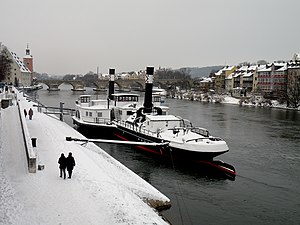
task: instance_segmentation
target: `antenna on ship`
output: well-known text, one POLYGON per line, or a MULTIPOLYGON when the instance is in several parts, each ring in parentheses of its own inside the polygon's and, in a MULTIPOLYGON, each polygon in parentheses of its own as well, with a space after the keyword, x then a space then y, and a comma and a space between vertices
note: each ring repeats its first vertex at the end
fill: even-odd
POLYGON ((151 113, 153 104, 152 103, 152 95, 153 81, 154 67, 148 67, 146 68, 145 83, 146 83, 145 90, 144 107, 144 113, 151 113))

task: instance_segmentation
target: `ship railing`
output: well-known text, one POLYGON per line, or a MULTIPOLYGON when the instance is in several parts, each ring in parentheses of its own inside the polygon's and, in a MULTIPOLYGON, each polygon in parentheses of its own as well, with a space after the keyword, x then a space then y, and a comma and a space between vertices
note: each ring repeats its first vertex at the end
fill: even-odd
POLYGON ((62 109, 58 107, 50 107, 42 105, 37 105, 39 112, 42 112, 46 114, 59 114, 63 113, 63 115, 68 115, 73 116, 75 115, 75 111, 77 110, 69 108, 64 108, 62 109))
POLYGON ((137 126, 133 123, 126 121, 115 121, 117 124, 129 129, 139 132, 143 134, 149 135, 154 137, 158 135, 158 133, 152 131, 144 128, 141 126, 137 126))
POLYGON ((206 139, 206 140, 209 138, 206 137, 202 137, 204 138, 196 138, 187 140, 184 142, 193 142, 193 141, 197 142, 201 142, 206 139))
POLYGON ((172 130, 174 134, 179 133, 179 131, 183 131, 184 134, 187 134, 188 132, 192 132, 200 135, 206 138, 210 137, 210 134, 208 130, 204 128, 198 127, 183 127, 179 126, 179 127, 168 128, 168 130, 172 130))
POLYGON ((210 135, 208 130, 204 128, 198 127, 193 127, 189 129, 192 130, 190 131, 196 133, 205 137, 209 137, 210 135))
POLYGON ((110 119, 102 118, 94 118, 94 123, 101 124, 107 124, 111 123, 111 120, 110 119))
POLYGON ((218 141, 222 141, 224 140, 218 137, 204 137, 202 138, 196 138, 187 140, 184 142, 192 142, 193 141, 198 142, 202 142, 203 140, 218 141))

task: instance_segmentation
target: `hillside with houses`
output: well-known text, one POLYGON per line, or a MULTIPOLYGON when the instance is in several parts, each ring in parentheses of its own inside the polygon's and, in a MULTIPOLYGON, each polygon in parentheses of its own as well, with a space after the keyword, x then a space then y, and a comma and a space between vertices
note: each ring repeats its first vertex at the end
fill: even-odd
POLYGON ((229 94, 236 97, 247 96, 251 93, 271 99, 278 99, 282 101, 287 101, 287 104, 296 108, 300 105, 300 54, 295 54, 289 62, 282 62, 284 61, 270 63, 262 65, 257 64, 255 65, 231 66, 225 66, 217 72, 209 76, 198 79, 196 91, 197 90, 204 93, 212 92, 218 94, 229 94))

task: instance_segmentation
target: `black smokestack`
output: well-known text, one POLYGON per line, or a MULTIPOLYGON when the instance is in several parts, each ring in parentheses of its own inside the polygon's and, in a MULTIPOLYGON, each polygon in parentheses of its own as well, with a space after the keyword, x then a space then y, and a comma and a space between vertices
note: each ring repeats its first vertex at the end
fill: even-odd
POLYGON ((147 113, 151 113, 152 109, 152 93, 153 81, 154 67, 147 67, 146 71, 145 80, 146 85, 145 90, 144 107, 144 112, 147 113))
POLYGON ((113 93, 114 95, 114 85, 115 73, 115 69, 109 69, 109 89, 108 98, 111 100, 115 99, 114 98, 113 93))

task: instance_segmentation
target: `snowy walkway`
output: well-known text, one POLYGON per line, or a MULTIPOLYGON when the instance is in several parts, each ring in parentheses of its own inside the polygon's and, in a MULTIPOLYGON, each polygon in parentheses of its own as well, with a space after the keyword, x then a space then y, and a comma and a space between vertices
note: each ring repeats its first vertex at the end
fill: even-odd
POLYGON ((82 146, 78 143, 65 141, 66 136, 82 138, 81 134, 59 120, 37 112, 35 107, 19 95, 20 105, 28 110, 31 106, 34 111, 33 120, 26 119, 30 135, 37 138, 37 149, 40 163, 45 164, 45 169, 32 174, 28 172, 24 145, 20 125, 17 106, 1 109, 0 116, 0 224, 101 224, 167 224, 156 212, 140 199, 152 199, 162 202, 169 202, 168 198, 128 169, 122 165, 92 143, 82 146), (57 160, 63 151, 66 156, 71 151, 76 161, 73 178, 64 180, 60 178, 57 160))

